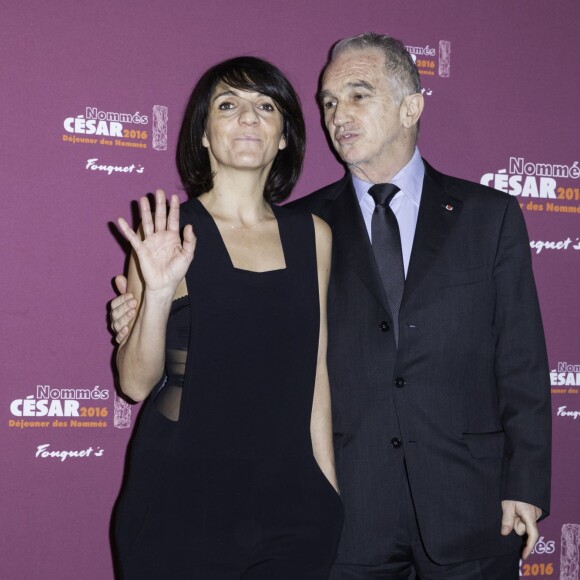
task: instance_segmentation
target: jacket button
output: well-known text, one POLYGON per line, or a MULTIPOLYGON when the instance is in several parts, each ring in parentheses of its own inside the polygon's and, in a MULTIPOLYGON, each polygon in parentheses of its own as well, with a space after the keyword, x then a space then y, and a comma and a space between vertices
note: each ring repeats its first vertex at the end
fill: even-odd
POLYGON ((379 323, 379 327, 382 332, 386 332, 390 330, 390 325, 388 321, 382 321, 379 323))
POLYGON ((401 445, 401 439, 399 438, 392 438, 390 442, 391 446, 396 449, 400 447, 401 445))
POLYGON ((405 385, 405 379, 402 377, 396 377, 393 382, 396 387, 401 388, 405 385))

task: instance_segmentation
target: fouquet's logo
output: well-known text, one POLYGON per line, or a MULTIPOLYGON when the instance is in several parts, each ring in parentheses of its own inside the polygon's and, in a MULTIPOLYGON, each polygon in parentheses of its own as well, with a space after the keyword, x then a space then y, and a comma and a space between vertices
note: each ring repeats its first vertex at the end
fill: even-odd
POLYGON ((575 420, 579 418, 580 418, 580 410, 574 410, 570 409, 569 410, 567 406, 560 406, 557 410, 557 416, 563 418, 569 418, 575 420))
POLYGON ((44 444, 38 445, 35 455, 36 458, 45 459, 57 459, 63 462, 71 458, 89 458, 93 457, 98 458, 103 456, 104 450, 98 446, 95 450, 92 446, 85 449, 78 450, 73 450, 69 449, 65 450, 58 450, 52 449, 50 444, 44 444))
POLYGON ((128 174, 133 173, 142 174, 144 171, 144 167, 140 164, 120 165, 116 165, 104 163, 100 163, 98 158, 87 159, 85 169, 88 170, 102 172, 106 173, 107 175, 111 175, 114 173, 128 174))

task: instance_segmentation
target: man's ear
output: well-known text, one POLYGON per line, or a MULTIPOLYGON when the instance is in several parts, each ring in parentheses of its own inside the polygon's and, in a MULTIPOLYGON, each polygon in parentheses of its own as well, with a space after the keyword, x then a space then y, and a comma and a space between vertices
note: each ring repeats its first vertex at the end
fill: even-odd
POLYGON ((419 121, 421 115, 424 107, 424 98, 422 94, 418 93, 413 93, 415 94, 407 95, 403 100, 400 110, 400 116, 401 122, 404 127, 409 128, 416 126, 419 121))

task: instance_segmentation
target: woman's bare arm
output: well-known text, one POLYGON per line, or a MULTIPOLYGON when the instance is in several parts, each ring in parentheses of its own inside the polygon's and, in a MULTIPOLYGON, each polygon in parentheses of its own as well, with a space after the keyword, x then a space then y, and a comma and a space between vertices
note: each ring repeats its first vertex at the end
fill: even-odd
POLYGON ((335 469, 332 430, 331 397, 326 358, 327 344, 327 294, 331 263, 331 256, 332 236, 330 227, 322 220, 313 215, 315 230, 320 309, 320 329, 316 375, 311 422, 311 434, 314 456, 320 468, 332 485, 338 492, 338 487, 335 469))
POLYGON ((122 217, 118 221, 120 228, 134 249, 129 264, 127 289, 132 295, 136 303, 136 316, 128 322, 129 332, 117 351, 117 365, 121 388, 133 400, 140 401, 147 397, 164 372, 166 327, 172 302, 180 283, 184 284, 184 278, 195 251, 195 238, 191 225, 185 226, 182 243, 179 234, 179 201, 176 195, 171 196, 169 215, 167 212, 165 194, 162 190, 156 190, 156 215, 154 219, 147 198, 141 198, 142 237, 135 233, 122 217))

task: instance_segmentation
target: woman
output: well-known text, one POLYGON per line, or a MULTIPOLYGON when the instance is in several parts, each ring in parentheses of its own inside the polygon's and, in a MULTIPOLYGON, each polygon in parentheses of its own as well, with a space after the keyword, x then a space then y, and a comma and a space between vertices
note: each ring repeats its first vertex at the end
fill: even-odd
POLYGON ((134 249, 129 268, 129 289, 138 304, 137 315, 118 351, 117 362, 122 391, 136 401, 147 399, 131 448, 127 476, 115 517, 115 540, 123 578, 298 580, 327 578, 342 525, 342 506, 337 492, 331 436, 330 396, 326 366, 326 295, 330 265, 331 235, 328 226, 318 218, 271 205, 288 197, 300 173, 305 147, 304 124, 298 99, 288 80, 276 67, 258 58, 242 57, 223 62, 208 70, 196 85, 187 108, 178 145, 177 160, 182 180, 192 199, 179 207, 178 197, 172 195, 168 214, 164 192, 157 191, 154 218, 146 198, 141 199, 142 233, 139 237, 122 218, 118 224, 134 249))

